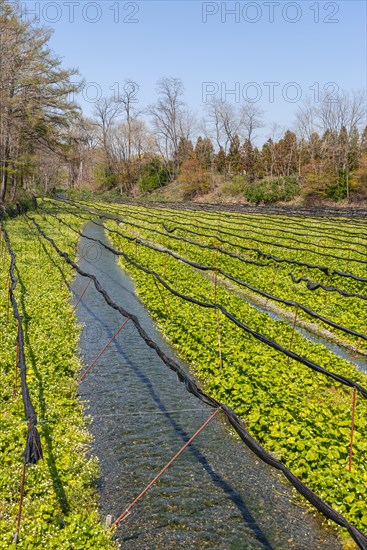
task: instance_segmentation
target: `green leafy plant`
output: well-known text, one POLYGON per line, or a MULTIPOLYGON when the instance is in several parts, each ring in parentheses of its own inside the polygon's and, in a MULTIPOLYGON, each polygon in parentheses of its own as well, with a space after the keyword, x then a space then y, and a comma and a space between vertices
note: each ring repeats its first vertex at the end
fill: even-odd
MULTIPOLYGON (((108 550, 116 547, 111 538, 111 534, 104 529, 98 515, 94 483, 98 475, 98 465, 95 458, 88 458, 91 438, 77 393, 76 377, 81 365, 75 354, 79 332, 70 302, 70 294, 63 280, 63 275, 69 283, 73 275, 60 258, 53 253, 49 245, 39 242, 34 228, 21 217, 6 222, 12 245, 17 256, 17 279, 16 296, 24 323, 26 356, 28 371, 28 385, 38 417, 38 425, 43 448, 44 460, 27 467, 20 537, 17 548, 30 550, 44 548, 57 550, 95 548, 108 550)), ((1 382, 0 416, 2 420, 0 439, 0 548, 13 548, 12 541, 16 528, 22 467, 22 456, 27 433, 19 382, 14 394, 16 343, 16 325, 8 309, 7 276, 10 260, 4 250, 0 273, 0 356, 1 382)), ((48 232, 73 256, 76 236, 48 224, 48 232)), ((44 224, 44 218, 37 215, 37 222, 44 224)))

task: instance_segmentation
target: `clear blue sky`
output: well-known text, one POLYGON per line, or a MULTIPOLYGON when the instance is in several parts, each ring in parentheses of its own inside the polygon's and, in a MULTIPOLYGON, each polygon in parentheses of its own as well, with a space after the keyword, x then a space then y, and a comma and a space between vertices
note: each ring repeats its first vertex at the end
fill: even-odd
MULTIPOLYGON (((101 0, 97 2, 82 0, 52 2, 47 0, 22 2, 23 6, 39 10, 42 22, 53 28, 52 48, 63 58, 65 67, 77 66, 88 84, 84 94, 92 100, 96 93, 95 82, 103 95, 112 95, 112 86, 122 86, 125 79, 134 79, 139 85, 139 103, 144 106, 155 101, 157 80, 164 75, 182 78, 185 86, 185 100, 200 115, 203 107, 203 89, 211 90, 219 97, 237 86, 240 97, 228 95, 228 99, 240 101, 244 95, 253 99, 257 96, 264 111, 269 134, 272 124, 276 122, 282 127, 292 126, 298 98, 311 94, 317 101, 317 92, 330 82, 332 87, 350 90, 366 88, 367 15, 365 0, 331 1, 268 1, 213 2, 167 0, 163 1, 149 0, 132 2, 120 0, 101 0), (274 96, 271 102, 271 87, 274 96)), ((86 114, 91 114, 93 103, 81 101, 86 114)))

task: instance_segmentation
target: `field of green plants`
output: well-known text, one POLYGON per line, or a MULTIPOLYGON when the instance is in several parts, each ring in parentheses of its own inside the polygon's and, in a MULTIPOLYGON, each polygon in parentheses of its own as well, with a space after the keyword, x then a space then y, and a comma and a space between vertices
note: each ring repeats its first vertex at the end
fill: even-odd
MULTIPOLYGON (((2 233, 0 272, 0 372, 1 384, 0 415, 1 421, 0 444, 0 548, 44 549, 115 549, 110 536, 103 527, 98 514, 97 501, 93 484, 98 475, 98 463, 87 455, 90 443, 86 420, 77 397, 77 374, 82 366, 75 355, 79 334, 70 300, 71 296, 68 287, 73 275, 63 261, 59 259, 47 244, 38 238, 37 232, 28 219, 22 216, 5 222, 12 248, 16 255, 15 275, 17 279, 15 294, 23 324, 29 393, 38 418, 38 425, 42 446, 43 460, 26 467, 25 486, 18 545, 12 542, 17 528, 23 460, 23 451, 27 437, 27 423, 24 412, 19 373, 16 373, 16 349, 17 327, 8 298, 8 278, 10 259, 2 233)), ((48 233, 55 238, 63 249, 73 255, 75 238, 72 234, 65 236, 47 223, 48 233)), ((42 217, 34 213, 35 220, 42 224, 42 217)))
MULTIPOLYGON (((352 363, 354 353, 367 363, 367 223, 360 219, 309 217, 299 215, 211 212, 89 202, 65 202, 43 199, 37 212, 29 214, 62 250, 75 257, 75 245, 87 220, 104 225, 123 269, 127 270, 135 282, 137 292, 167 339, 187 362, 206 393, 232 408, 243 419, 250 433, 314 492, 364 533, 367 529, 367 405, 364 393, 357 390, 351 462, 351 442, 353 385, 367 389, 367 376, 352 363), (347 351, 342 357, 311 336, 322 336, 347 351), (308 333, 298 331, 306 326, 308 333)), ((25 325, 29 384, 38 416, 45 460, 29 468, 20 547, 75 548, 108 548, 113 546, 97 515, 92 479, 98 474, 95 461, 86 458, 88 435, 80 404, 76 397, 76 375, 81 366, 74 355, 78 336, 67 287, 74 274, 26 216, 5 222, 17 257, 18 285, 16 291, 25 325)), ((16 330, 8 306, 7 281, 9 259, 3 245, 0 287, 2 326, 0 353, 2 368, 2 416, 4 420, 1 466, 2 486, 7 487, 0 500, 1 541, 6 542, 16 522, 23 444, 27 433, 20 395, 13 392, 16 330)))

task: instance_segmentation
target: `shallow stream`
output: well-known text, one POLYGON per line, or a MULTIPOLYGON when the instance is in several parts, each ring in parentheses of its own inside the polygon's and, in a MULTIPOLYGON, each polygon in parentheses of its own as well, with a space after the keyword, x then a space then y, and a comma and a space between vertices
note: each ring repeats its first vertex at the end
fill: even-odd
MULTIPOLYGON (((134 508, 131 515, 120 524, 116 533, 123 549, 203 548, 218 549, 309 549, 337 550, 342 547, 334 532, 322 525, 320 516, 316 517, 295 503, 290 487, 277 472, 261 462, 242 442, 233 436, 222 420, 216 418, 199 436, 134 508)), ((92 419, 90 430, 94 437, 93 453, 99 457, 101 472, 98 488, 102 515, 111 514, 114 520, 120 514, 210 415, 212 411, 187 392, 184 386, 140 337, 132 324, 128 323, 91 370, 80 386, 80 394, 92 419)), ((137 316, 147 332, 166 352, 186 368, 157 330, 147 311, 136 296, 131 279, 118 265, 113 254, 97 244, 82 238, 78 250, 80 267, 97 277, 112 299, 137 316)), ((81 355, 87 365, 93 360, 123 322, 121 315, 109 307, 91 283, 77 309, 78 321, 84 325, 80 342, 81 355)), ((86 234, 107 243, 107 239, 101 227, 88 223, 83 230, 86 234)), ((73 285, 75 303, 89 282, 78 274, 73 285)))

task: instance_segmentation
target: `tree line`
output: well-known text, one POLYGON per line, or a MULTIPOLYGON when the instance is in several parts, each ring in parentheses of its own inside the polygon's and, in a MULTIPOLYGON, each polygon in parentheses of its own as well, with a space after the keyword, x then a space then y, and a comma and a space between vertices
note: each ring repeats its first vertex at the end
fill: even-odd
POLYGON ((256 103, 233 104, 214 98, 203 106, 203 116, 199 117, 184 102, 184 85, 180 78, 165 77, 158 80, 156 102, 142 109, 138 99, 138 83, 126 80, 121 91, 113 97, 103 97, 95 103, 92 116, 86 118, 77 104, 69 99, 81 90, 84 81, 75 84, 76 69, 64 69, 49 47, 50 31, 29 21, 23 21, 15 4, 0 0, 0 29, 1 43, 0 68, 0 201, 14 200, 17 194, 39 188, 46 192, 55 187, 67 187, 72 189, 117 190, 122 194, 135 195, 152 191, 173 182, 181 182, 187 189, 187 198, 209 191, 225 182, 229 193, 241 193, 252 202, 288 200, 300 193, 310 198, 355 199, 367 198, 367 135, 364 92, 339 92, 336 98, 325 94, 318 103, 305 101, 298 108, 293 129, 282 130, 274 124, 270 136, 260 148, 257 144, 257 132, 265 126, 264 113, 256 103))
POLYGON ((68 151, 67 134, 70 122, 78 116, 78 107, 69 101, 70 94, 78 92, 78 86, 70 80, 78 71, 62 69, 60 60, 49 50, 50 30, 22 21, 16 5, 0 0, 0 34, 1 39, 0 68, 0 201, 4 202, 7 195, 14 199, 18 189, 28 189, 35 184, 42 172, 41 164, 45 162, 46 158, 55 159, 67 158, 68 151))

